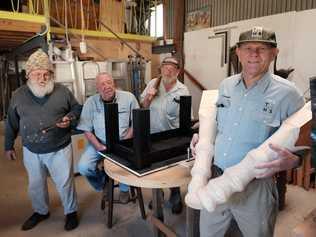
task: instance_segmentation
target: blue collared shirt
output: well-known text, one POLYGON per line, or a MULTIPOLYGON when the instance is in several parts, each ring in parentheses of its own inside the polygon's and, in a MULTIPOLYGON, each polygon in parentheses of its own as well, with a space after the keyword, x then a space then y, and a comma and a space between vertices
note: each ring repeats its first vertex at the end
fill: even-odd
MULTIPOLYGON (((90 132, 94 132, 95 136, 101 140, 105 144, 106 140, 105 133, 104 108, 104 104, 99 93, 88 98, 83 107, 79 123, 77 129, 90 132)), ((132 117, 132 110, 139 108, 138 102, 133 94, 129 92, 124 91, 116 90, 115 95, 115 101, 118 105, 119 121, 119 129, 120 139, 124 138, 126 134, 128 129, 131 125, 132 117)))
POLYGON ((228 78, 223 81, 220 86, 217 104, 217 134, 215 142, 215 149, 214 164, 223 169, 233 166, 240 162, 250 150, 256 148, 260 145, 278 129, 283 121, 299 109, 304 105, 304 98, 292 82, 281 78, 268 72, 250 88, 246 88, 240 74, 228 78))

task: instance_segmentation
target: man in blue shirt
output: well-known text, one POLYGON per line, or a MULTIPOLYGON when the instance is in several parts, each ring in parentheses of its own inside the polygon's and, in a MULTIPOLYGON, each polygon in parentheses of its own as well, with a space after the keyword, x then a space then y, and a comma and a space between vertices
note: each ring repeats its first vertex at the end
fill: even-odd
MULTIPOLYGON (((212 168, 213 177, 221 175, 224 170, 239 163, 249 151, 259 146, 278 129, 283 121, 298 110, 304 105, 304 99, 295 86, 290 82, 270 73, 269 66, 278 53, 275 33, 259 27, 255 27, 250 30, 241 33, 237 45, 236 53, 242 66, 242 73, 223 80, 220 86, 217 107, 217 132, 215 144, 214 164, 212 168)), ((252 181, 243 192, 234 194, 227 203, 218 206, 212 214, 203 209, 200 214, 200 228, 201 236, 224 236, 232 220, 235 220, 244 236, 259 237, 268 237, 273 236, 274 227, 278 210, 277 193, 275 182, 271 177, 272 173, 267 173, 252 181)), ((277 152, 280 159, 262 164, 255 168, 272 168, 275 172, 297 166, 299 162, 299 158, 283 148, 272 145, 271 148, 277 152)))
MULTIPOLYGON (((118 104, 119 120, 119 129, 120 139, 126 139, 131 138, 133 133, 131 125, 132 117, 132 110, 140 107, 134 95, 129 92, 117 90, 115 88, 113 78, 108 73, 100 73, 96 78, 96 86, 98 93, 95 95, 88 98, 84 105, 77 129, 84 131, 85 136, 89 142, 84 151, 81 157, 78 165, 78 169, 81 174, 87 177, 87 179, 96 191, 102 191, 106 180, 106 175, 104 172, 97 169, 97 164, 100 159, 104 159, 97 152, 106 150, 105 124, 104 115, 104 102, 115 102, 118 104)), ((124 184, 120 184, 120 201, 126 204, 129 200, 128 186, 124 184)))
MULTIPOLYGON (((180 96, 185 96, 190 95, 189 91, 186 86, 177 79, 180 72, 180 68, 178 60, 174 57, 165 57, 161 64, 161 78, 154 78, 149 82, 141 95, 141 103, 144 108, 150 108, 150 127, 151 133, 156 133, 177 128, 179 127, 179 113, 180 103, 179 105, 180 96)), ((170 196, 168 204, 171 207, 172 213, 178 214, 182 212, 182 202, 180 190, 179 186, 174 188, 170 188, 170 196)))

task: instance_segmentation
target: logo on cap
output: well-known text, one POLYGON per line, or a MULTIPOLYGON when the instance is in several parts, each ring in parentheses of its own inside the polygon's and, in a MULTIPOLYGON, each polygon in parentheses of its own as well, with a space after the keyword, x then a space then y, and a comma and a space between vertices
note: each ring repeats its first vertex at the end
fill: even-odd
POLYGON ((254 27, 252 30, 252 32, 251 37, 254 38, 262 38, 263 32, 263 28, 261 27, 254 27))
POLYGON ((237 43, 238 47, 241 43, 248 42, 257 42, 266 43, 272 45, 273 47, 277 47, 276 37, 275 32, 262 28, 264 27, 258 26, 256 26, 251 29, 241 33, 239 37, 239 41, 237 43))

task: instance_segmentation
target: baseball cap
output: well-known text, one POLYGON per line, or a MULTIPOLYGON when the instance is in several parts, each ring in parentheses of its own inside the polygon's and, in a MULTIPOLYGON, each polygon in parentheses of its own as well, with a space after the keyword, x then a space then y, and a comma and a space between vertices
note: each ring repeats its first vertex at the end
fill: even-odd
POLYGON ((181 67, 179 65, 179 64, 178 60, 174 57, 168 57, 164 58, 161 64, 162 65, 172 65, 176 67, 177 68, 181 67))
POLYGON ((240 46, 240 44, 248 42, 257 42, 266 43, 272 45, 273 47, 277 47, 276 36, 275 32, 269 30, 259 26, 256 26, 251 29, 241 33, 239 37, 239 41, 237 43, 238 46, 240 46))

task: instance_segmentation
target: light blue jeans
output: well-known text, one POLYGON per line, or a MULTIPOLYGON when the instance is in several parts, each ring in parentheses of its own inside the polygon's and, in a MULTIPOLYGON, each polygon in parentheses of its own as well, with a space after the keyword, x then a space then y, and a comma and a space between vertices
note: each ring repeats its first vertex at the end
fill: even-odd
POLYGON ((77 211, 77 200, 73 172, 73 165, 71 144, 68 146, 56 152, 41 154, 33 153, 25 147, 23 147, 23 157, 24 165, 27 171, 29 184, 28 189, 29 196, 31 200, 33 209, 36 212, 40 214, 47 214, 49 209, 49 202, 47 182, 48 173, 49 174, 55 185, 61 199, 62 204, 64 208, 64 215, 77 211))
MULTIPOLYGON (((78 164, 78 171, 79 171, 81 175, 86 176, 87 180, 96 191, 102 191, 107 176, 104 171, 101 171, 97 169, 97 165, 98 161, 103 159, 104 158, 100 156, 95 149, 91 144, 87 144, 85 150, 82 154, 78 164)), ((119 186, 120 191, 127 192, 129 191, 129 186, 128 186, 124 184, 120 183, 119 186)))

